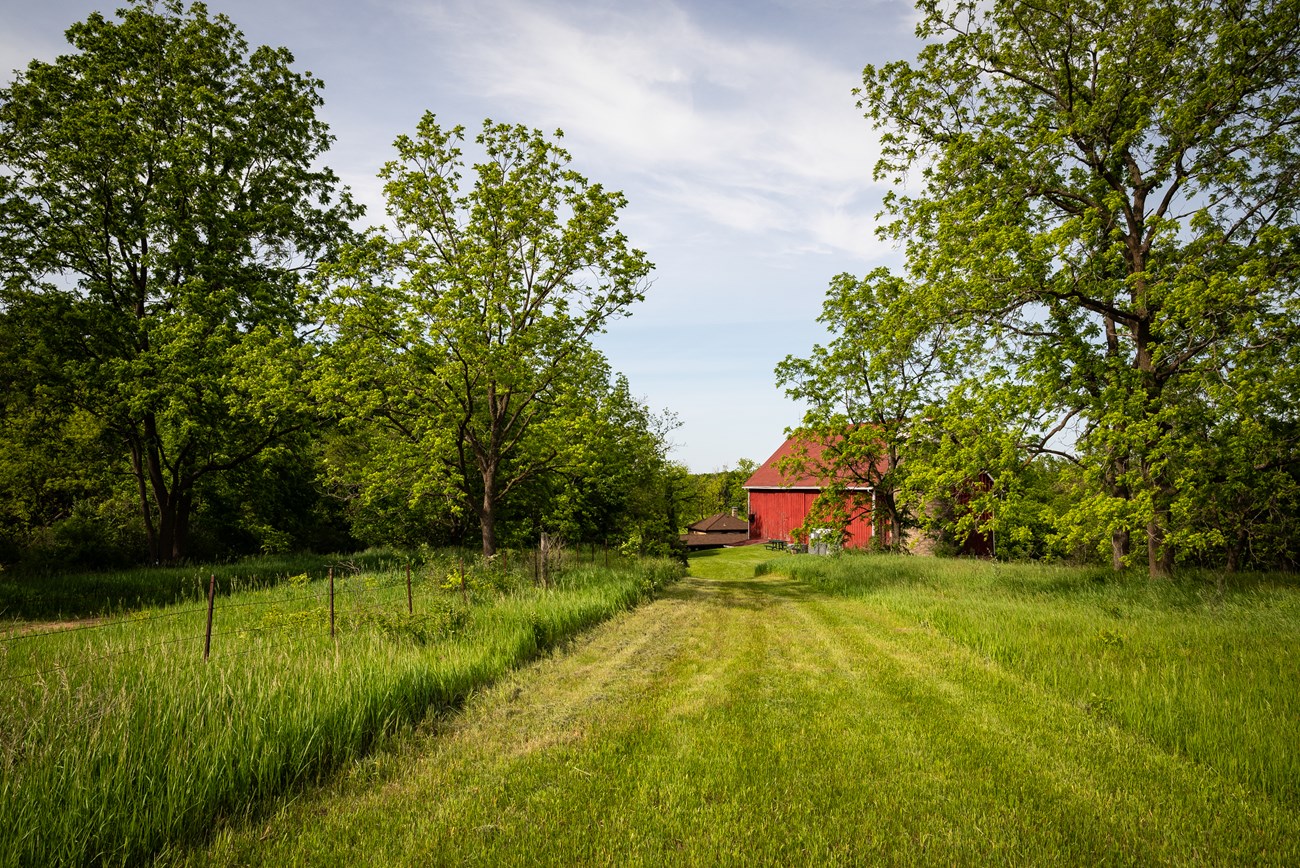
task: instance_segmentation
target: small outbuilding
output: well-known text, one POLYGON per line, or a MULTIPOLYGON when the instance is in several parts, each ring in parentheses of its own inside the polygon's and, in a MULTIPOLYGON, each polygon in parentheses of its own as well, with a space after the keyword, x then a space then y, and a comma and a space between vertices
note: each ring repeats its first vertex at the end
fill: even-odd
POLYGON ((689 549, 695 550, 740 545, 745 544, 749 538, 749 524, 742 519, 728 513, 719 513, 689 525, 686 534, 681 535, 681 542, 689 549))

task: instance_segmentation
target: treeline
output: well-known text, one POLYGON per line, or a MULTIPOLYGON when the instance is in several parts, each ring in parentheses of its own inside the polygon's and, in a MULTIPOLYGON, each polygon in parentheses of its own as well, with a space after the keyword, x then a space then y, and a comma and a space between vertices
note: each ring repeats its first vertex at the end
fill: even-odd
POLYGON ((894 526, 978 528, 997 536, 1000 551, 1012 555, 1103 560, 1165 576, 1181 564, 1238 569, 1294 569, 1300 561, 1300 225, 1300 137, 1300 34, 1295 3, 997 2, 922 5, 918 34, 928 40, 916 61, 866 67, 859 103, 883 137, 876 177, 900 185, 887 199, 881 234, 906 252, 905 268, 834 279, 821 316, 832 338, 806 358, 788 358, 777 371, 780 383, 811 406, 803 433, 843 438, 824 459, 832 472, 861 476, 894 526))
POLYGON ((140 0, 111 19, 96 13, 66 31, 74 51, 50 63, 33 61, 0 94, 0 483, 0 564, 93 565, 220 558, 255 552, 350 549, 360 545, 473 543, 489 557, 502 545, 533 545, 542 532, 663 552, 678 531, 666 445, 674 420, 643 405, 590 340, 641 301, 652 265, 617 229, 624 198, 577 173, 566 150, 538 131, 486 121, 464 156, 466 133, 427 114, 382 169, 388 216, 383 226, 358 232, 362 210, 322 161, 333 137, 317 116, 322 82, 295 70, 288 49, 248 46, 235 24, 198 3, 140 0))

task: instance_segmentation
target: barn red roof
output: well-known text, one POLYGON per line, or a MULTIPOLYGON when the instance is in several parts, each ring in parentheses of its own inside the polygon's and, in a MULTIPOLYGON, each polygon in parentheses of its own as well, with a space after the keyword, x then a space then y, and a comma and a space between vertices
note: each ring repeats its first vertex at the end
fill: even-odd
MULTIPOLYGON (((830 479, 816 474, 816 470, 825 449, 839 441, 842 437, 834 436, 827 441, 803 440, 794 437, 788 438, 767 461, 752 474, 743 486, 746 490, 783 488, 821 490, 830 479), (782 460, 798 451, 801 445, 806 448, 807 460, 805 474, 795 477, 787 477, 779 470, 782 460)), ((871 487, 846 473, 842 477, 848 484, 849 489, 866 490, 871 487)), ((886 470, 883 457, 878 463, 878 469, 882 474, 886 470)))

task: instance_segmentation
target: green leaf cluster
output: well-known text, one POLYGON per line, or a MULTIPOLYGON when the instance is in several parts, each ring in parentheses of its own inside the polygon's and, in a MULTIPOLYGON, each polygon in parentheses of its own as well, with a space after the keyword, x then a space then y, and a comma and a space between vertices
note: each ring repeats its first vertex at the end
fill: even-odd
POLYGON ((308 425, 311 415, 302 381, 312 350, 302 339, 297 289, 316 264, 330 256, 358 211, 330 171, 317 165, 332 139, 317 113, 321 81, 293 70, 288 50, 249 46, 224 15, 210 15, 204 5, 140 0, 112 20, 97 13, 66 31, 74 51, 51 62, 32 61, 0 95, 0 316, 20 342, 17 363, 36 374, 25 396, 60 418, 93 417, 126 465, 153 561, 172 561, 188 555, 190 522, 207 479, 239 468, 308 425))
POLYGON ((1117 569, 1143 558, 1151 575, 1165 575, 1181 560, 1278 567, 1295 563, 1288 516, 1294 514, 1295 387, 1292 373, 1300 236, 1296 174, 1300 164, 1300 4, 1290 0, 1243 4, 1193 0, 952 3, 922 0, 917 34, 927 42, 916 59, 865 68, 859 103, 883 137, 876 178, 895 182, 881 232, 906 250, 906 273, 834 281, 823 314, 836 339, 807 360, 786 360, 777 377, 814 408, 804 425, 819 432, 873 424, 882 451, 898 449, 906 478, 894 485, 924 524, 932 504, 986 473, 993 482, 967 489, 960 533, 976 524, 1039 551, 1108 550, 1117 569), (924 365, 933 359, 936 334, 951 350, 923 396, 908 392, 905 364, 924 365), (1050 465, 1066 502, 1022 480, 1050 465), (901 397, 893 426, 882 411, 901 397), (1048 501, 1054 530, 1042 535, 1048 501))
POLYGON ((626 199, 570 169, 571 155, 538 130, 486 121, 474 142, 481 160, 467 166, 464 128, 445 128, 428 112, 412 134, 396 138, 397 157, 383 168, 389 226, 373 229, 321 272, 313 310, 323 323, 320 375, 312 385, 315 398, 336 413, 348 433, 366 433, 359 477, 355 450, 335 468, 340 479, 350 473, 366 499, 395 494, 411 507, 438 503, 449 517, 471 516, 480 527, 484 556, 494 553, 504 521, 510 534, 538 533, 544 524, 578 534, 609 533, 639 474, 662 463, 663 443, 651 414, 629 396, 626 381, 616 380, 590 340, 641 299, 651 266, 644 253, 631 247, 616 225, 626 199))

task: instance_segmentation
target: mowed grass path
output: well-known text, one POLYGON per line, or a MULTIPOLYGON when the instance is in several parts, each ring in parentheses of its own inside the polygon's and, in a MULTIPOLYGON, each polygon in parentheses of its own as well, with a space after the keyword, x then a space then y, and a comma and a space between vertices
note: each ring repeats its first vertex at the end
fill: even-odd
MULTIPOLYGON (((912 864, 1295 864, 1300 861, 1300 820, 1294 810, 1056 696, 937 632, 864 599, 824 595, 805 584, 776 575, 757 578, 690 578, 669 589, 660 599, 599 627, 571 648, 509 677, 442 725, 358 766, 325 791, 310 793, 250 827, 226 830, 204 851, 168 854, 180 861, 225 864, 912 864)), ((695 572, 749 573, 749 565, 708 569, 700 562, 695 572)))

